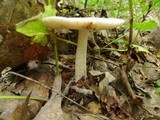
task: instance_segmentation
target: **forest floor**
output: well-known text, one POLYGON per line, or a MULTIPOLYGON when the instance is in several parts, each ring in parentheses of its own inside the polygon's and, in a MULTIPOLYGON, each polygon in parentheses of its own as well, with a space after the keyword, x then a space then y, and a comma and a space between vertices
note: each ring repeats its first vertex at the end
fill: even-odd
MULTIPOLYGON (((3 38, 5 39, 0 48, 0 57, 3 57, 0 61, 0 69, 7 65, 12 67, 5 68, 1 71, 0 86, 0 119, 5 120, 64 120, 160 120, 160 97, 159 93, 160 79, 160 28, 159 26, 154 29, 146 33, 140 35, 137 31, 133 31, 133 36, 138 44, 134 44, 130 54, 128 56, 127 51, 121 51, 119 50, 126 47, 125 41, 128 41, 128 33, 122 33, 124 29, 123 27, 115 32, 115 30, 105 31, 91 31, 89 38, 87 56, 87 78, 83 77, 77 82, 75 82, 75 55, 76 47, 72 44, 67 44, 63 41, 58 41, 58 51, 60 74, 56 75, 56 66, 55 59, 52 48, 48 45, 47 47, 40 46, 28 45, 28 42, 19 43, 20 39, 28 39, 14 32, 2 32, 3 38), (117 42, 113 42, 117 33, 119 37, 123 34, 124 37, 117 42), (37 59, 40 57, 33 57, 37 55, 37 51, 44 54, 41 55, 46 59, 37 59), (23 52, 19 53, 20 48, 24 50, 23 52), (21 59, 23 53, 24 60, 21 59), (104 48, 102 49, 96 49, 98 48, 104 48)), ((64 39, 69 39, 74 42, 78 32, 69 30, 67 31, 63 31, 57 30, 56 33, 57 37, 64 39)))

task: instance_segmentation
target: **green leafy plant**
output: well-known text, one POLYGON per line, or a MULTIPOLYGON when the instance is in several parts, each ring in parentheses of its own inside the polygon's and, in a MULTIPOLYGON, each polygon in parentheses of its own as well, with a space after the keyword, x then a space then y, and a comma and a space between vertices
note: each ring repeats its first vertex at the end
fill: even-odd
POLYGON ((57 43, 57 39, 54 34, 52 30, 52 32, 46 28, 46 27, 42 21, 43 18, 50 16, 55 16, 57 11, 56 9, 51 6, 50 1, 51 0, 48 0, 48 5, 45 5, 44 7, 44 11, 45 9, 44 13, 41 13, 36 16, 33 17, 27 20, 23 21, 18 24, 17 23, 16 30, 16 31, 25 35, 29 37, 33 37, 32 41, 31 42, 32 44, 37 43, 38 43, 45 46, 48 43, 46 35, 50 34, 50 35, 55 38, 51 38, 54 40, 53 41, 54 44, 51 43, 51 44, 54 49, 55 58, 56 64, 56 74, 59 74, 58 60, 57 43))
POLYGON ((141 23, 134 23, 134 28, 138 30, 138 31, 145 30, 143 31, 151 30, 158 26, 157 22, 153 21, 145 21, 141 23))
POLYGON ((46 5, 45 7, 44 5, 45 12, 33 17, 28 20, 20 22, 21 23, 17 24, 16 29, 16 31, 25 35, 29 37, 33 37, 31 44, 38 43, 42 45, 46 45, 48 43, 47 40, 46 35, 50 34, 49 33, 49 30, 47 29, 42 21, 42 20, 44 17, 53 16, 55 15, 57 11, 55 10, 57 9, 52 9, 54 8, 50 5, 46 5))
MULTIPOLYGON (((127 51, 127 49, 128 41, 122 39, 122 37, 125 37, 123 36, 120 37, 114 40, 105 46, 101 48, 99 48, 103 51, 117 51, 122 52, 127 51), (113 43, 118 44, 123 44, 124 46, 124 47, 120 49, 111 48, 107 47, 113 43)), ((131 47, 132 47, 132 48, 137 50, 137 52, 146 52, 144 53, 152 54, 146 47, 139 45, 135 43, 133 43, 131 47)))
POLYGON ((47 44, 47 40, 46 36, 48 33, 48 32, 47 28, 46 28, 41 20, 33 20, 29 22, 28 22, 21 26, 17 26, 16 30, 18 31, 16 32, 19 32, 29 37, 33 37, 32 44, 35 43, 39 43, 43 45, 46 45, 47 44))

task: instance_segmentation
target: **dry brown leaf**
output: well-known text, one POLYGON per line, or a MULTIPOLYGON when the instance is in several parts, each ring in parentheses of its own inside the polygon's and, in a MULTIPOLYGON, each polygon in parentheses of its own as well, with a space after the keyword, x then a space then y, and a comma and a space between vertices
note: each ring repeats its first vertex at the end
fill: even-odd
POLYGON ((22 105, 17 106, 16 108, 10 116, 6 118, 3 119, 5 120, 30 120, 31 119, 31 115, 29 109, 29 107, 28 106, 31 93, 32 92, 30 92, 25 101, 22 105))
POLYGON ((159 103, 160 97, 158 93, 155 93, 157 92, 153 89, 148 87, 147 90, 146 88, 147 93, 148 91, 151 96, 151 99, 145 98, 143 100, 143 105, 146 110, 153 115, 158 116, 160 119, 160 108, 159 103))
MULTIPOLYGON (((61 107, 62 98, 63 98, 62 96, 57 94, 58 93, 52 92, 52 95, 48 102, 47 102, 39 112, 35 118, 32 120, 69 120, 72 118, 69 118, 69 115, 63 112, 62 108, 61 107)), ((57 75, 54 80, 54 82, 53 89, 60 93, 61 93, 61 89, 62 81, 61 75, 57 75)))

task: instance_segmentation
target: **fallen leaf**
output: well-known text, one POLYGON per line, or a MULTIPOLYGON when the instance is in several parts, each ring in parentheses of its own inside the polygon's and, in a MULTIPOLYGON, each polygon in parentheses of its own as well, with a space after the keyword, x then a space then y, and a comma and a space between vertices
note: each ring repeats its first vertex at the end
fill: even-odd
MULTIPOLYGON (((62 108, 61 107, 62 98, 63 98, 62 96, 52 91, 52 95, 48 102, 45 104, 33 120, 69 120, 71 119, 67 113, 63 112, 62 108)), ((54 82, 53 89, 58 92, 61 93, 61 89, 62 81, 61 75, 57 75, 54 80, 54 82)))
POLYGON ((32 92, 30 92, 25 101, 22 105, 17 106, 16 108, 10 116, 6 118, 3 119, 5 120, 30 120, 31 118, 30 111, 29 110, 29 106, 28 106, 31 93, 32 92))

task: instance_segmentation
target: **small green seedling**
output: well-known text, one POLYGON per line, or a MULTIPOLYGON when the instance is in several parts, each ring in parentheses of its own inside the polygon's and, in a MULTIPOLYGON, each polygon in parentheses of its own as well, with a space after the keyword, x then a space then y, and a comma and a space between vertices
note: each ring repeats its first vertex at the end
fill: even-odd
POLYGON ((42 20, 44 17, 53 16, 55 15, 57 11, 55 10, 57 9, 52 9, 54 8, 50 5, 46 5, 48 6, 44 6, 45 12, 43 13, 38 14, 38 15, 33 17, 28 20, 23 21, 17 24, 16 29, 16 31, 25 35, 29 37, 33 37, 31 44, 32 42, 32 44, 37 43, 38 43, 45 46, 48 42, 46 36, 47 34, 48 36, 49 32, 48 30, 42 21, 42 20))
MULTIPOLYGON (((127 49, 128 41, 121 39, 121 37, 120 37, 116 39, 112 41, 112 42, 105 46, 101 48, 101 50, 106 51, 116 51, 123 52, 127 51, 127 49), (108 48, 109 45, 113 43, 120 44, 127 45, 123 47, 125 48, 118 49, 114 48, 108 48)), ((151 55, 153 54, 145 47, 140 45, 139 45, 135 43, 136 44, 132 44, 132 48, 137 50, 137 52, 142 52, 147 53, 151 55)))
POLYGON ((36 16, 33 17, 27 20, 21 22, 17 24, 16 29, 16 31, 25 35, 29 37, 33 37, 32 41, 31 42, 32 44, 37 43, 45 46, 48 43, 46 35, 52 35, 52 37, 54 37, 56 38, 52 38, 54 43, 54 47, 53 45, 55 55, 56 67, 56 74, 60 73, 59 72, 58 61, 57 44, 56 39, 57 39, 56 36, 52 34, 54 34, 55 33, 51 33, 51 32, 44 24, 42 20, 44 18, 50 16, 55 16, 57 12, 57 10, 53 7, 51 5, 49 0, 48 1, 48 5, 45 5, 44 7, 44 11, 45 9, 44 13, 41 13, 36 16))
POLYGON ((134 26, 133 27, 139 31, 143 31, 142 30, 144 31, 151 30, 158 26, 158 23, 154 21, 144 21, 146 22, 138 23, 134 23, 134 26))

